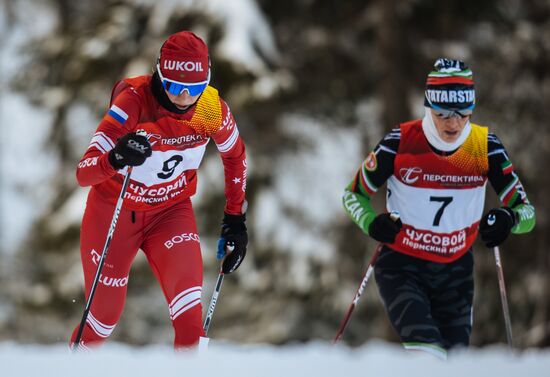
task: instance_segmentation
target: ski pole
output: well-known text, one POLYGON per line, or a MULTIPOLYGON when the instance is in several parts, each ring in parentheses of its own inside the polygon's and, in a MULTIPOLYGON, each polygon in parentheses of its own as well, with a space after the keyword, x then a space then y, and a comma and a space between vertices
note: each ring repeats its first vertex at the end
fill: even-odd
MULTIPOLYGON (((224 278, 224 273, 221 267, 212 296, 204 323, 203 327, 204 333, 204 337, 206 337, 211 323, 214 312, 221 289, 224 278)), ((226 250, 227 254, 231 253, 234 249, 234 245, 227 245, 226 250)), ((223 265, 223 259, 222 262, 223 265)))
POLYGON ((224 277, 224 273, 220 270, 212 296, 207 313, 204 323, 203 327, 204 331, 204 335, 206 338, 211 323, 214 312, 218 297, 220 293, 224 277))
MULTIPOLYGON (((345 316, 333 341, 334 345, 338 343, 341 339, 346 328, 349 322, 351 315, 357 304, 374 269, 374 266, 383 246, 384 245, 380 243, 377 247, 368 265, 367 269, 361 282, 359 286, 352 302, 345 316)), ((397 211, 391 211, 390 216, 393 221, 397 221, 400 217, 399 212, 397 211)))
POLYGON ((90 309, 93 298, 98 284, 110 244, 114 233, 123 202, 126 191, 129 183, 132 170, 132 166, 129 166, 125 177, 122 186, 109 229, 103 249, 98 265, 95 276, 88 298, 79 327, 75 340, 72 347, 73 351, 77 351, 90 309))
POLYGON ((345 316, 333 341, 333 344, 337 344, 341 339, 346 328, 349 322, 351 315, 357 304, 373 271, 375 262, 379 255, 382 248, 382 244, 379 244, 376 249, 369 263, 365 274, 359 286, 352 302, 349 307, 347 312, 345 316))
POLYGON ((513 345, 512 328, 509 309, 506 290, 504 277, 499 248, 497 245, 493 249, 496 263, 498 278, 501 299, 506 331, 508 345, 510 349, 513 349, 513 345))
MULTIPOLYGON (((214 312, 221 289, 225 274, 224 273, 222 268, 220 266, 220 269, 215 286, 208 309, 204 322, 203 326, 204 336, 199 337, 199 341, 198 348, 199 352, 204 352, 208 349, 209 339, 207 336, 210 325, 211 324, 214 312)), ((228 244, 225 249, 227 254, 231 253, 234 249, 234 244, 228 244)), ((223 266, 223 259, 222 264, 223 266)))
POLYGON ((199 338, 198 349, 199 353, 206 352, 208 348, 209 340, 210 340, 207 336, 208 330, 210 326, 219 294, 220 294, 222 283, 223 283, 224 275, 223 271, 220 269, 215 286, 208 309, 203 326, 204 335, 199 338))

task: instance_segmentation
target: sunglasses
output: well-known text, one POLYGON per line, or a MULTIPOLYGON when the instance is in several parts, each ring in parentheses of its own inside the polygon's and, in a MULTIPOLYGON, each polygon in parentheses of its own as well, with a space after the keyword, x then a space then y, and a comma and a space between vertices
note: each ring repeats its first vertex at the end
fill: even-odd
POLYGON ((183 83, 168 79, 164 77, 161 72, 159 64, 157 64, 157 71, 162 84, 163 88, 171 94, 177 96, 181 95, 186 90, 190 96, 196 96, 200 94, 205 90, 208 85, 210 77, 210 72, 209 70, 207 80, 201 82, 193 83, 183 83))
POLYGON ((473 111, 471 109, 457 110, 450 110, 438 108, 439 109, 433 109, 438 117, 444 119, 448 119, 456 117, 465 118, 472 114, 473 111))

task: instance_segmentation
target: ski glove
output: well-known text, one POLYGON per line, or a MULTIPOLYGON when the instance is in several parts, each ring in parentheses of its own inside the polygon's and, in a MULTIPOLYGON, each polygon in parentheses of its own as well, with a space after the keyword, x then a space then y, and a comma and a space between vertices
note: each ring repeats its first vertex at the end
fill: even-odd
POLYGON ((497 246, 504 242, 510 233, 516 222, 516 216, 510 207, 493 208, 483 217, 480 223, 479 230, 482 240, 488 248, 497 246))
POLYGON ((133 132, 125 135, 118 140, 114 148, 109 153, 108 159, 112 166, 117 170, 124 168, 126 166, 138 166, 143 164, 146 158, 150 157, 152 153, 151 146, 146 137, 133 132))
POLYGON ((402 221, 398 219, 394 221, 391 217, 391 213, 384 213, 377 216, 370 224, 368 228, 368 232, 371 237, 377 241, 384 243, 394 243, 397 235, 403 226, 402 221))
POLYGON ((232 215, 225 213, 222 223, 221 230, 221 236, 218 242, 217 260, 223 260, 221 269, 224 274, 228 274, 236 270, 245 258, 248 241, 247 229, 245 223, 246 217, 244 214, 240 215, 232 215))

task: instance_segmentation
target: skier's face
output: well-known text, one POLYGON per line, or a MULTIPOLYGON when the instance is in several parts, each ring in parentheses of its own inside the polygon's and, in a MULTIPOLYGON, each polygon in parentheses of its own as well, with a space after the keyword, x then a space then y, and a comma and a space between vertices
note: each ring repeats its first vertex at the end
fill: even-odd
POLYGON ((198 99, 200 95, 192 96, 186 91, 183 91, 183 93, 179 95, 174 95, 165 90, 166 93, 171 102, 180 110, 184 110, 195 103, 198 99))
POLYGON ((432 117, 439 136, 443 141, 450 143, 455 141, 458 139, 470 117, 469 115, 463 117, 458 115, 447 118, 444 118, 431 108, 432 117))

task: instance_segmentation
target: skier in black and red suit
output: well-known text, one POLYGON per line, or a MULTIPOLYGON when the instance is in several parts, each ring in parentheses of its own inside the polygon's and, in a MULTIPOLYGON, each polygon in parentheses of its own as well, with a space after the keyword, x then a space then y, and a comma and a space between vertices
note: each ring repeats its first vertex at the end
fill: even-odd
POLYGON ((424 351, 444 359, 449 349, 468 345, 473 321, 472 306, 474 287, 472 246, 479 232, 487 248, 499 245, 512 233, 518 234, 530 232, 535 224, 535 211, 528 198, 505 148, 497 136, 484 127, 470 121, 476 102, 472 71, 460 60, 438 59, 428 77, 425 92, 425 113, 424 118, 403 123, 386 135, 370 153, 345 191, 344 207, 351 218, 367 235, 384 244, 375 266, 375 275, 380 294, 391 322, 406 349, 413 351, 424 351), (376 214, 370 202, 372 195, 387 181, 387 213, 376 214), (487 181, 498 194, 502 205, 483 214, 487 181), (400 220, 393 220, 390 211, 399 211, 400 220))

